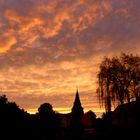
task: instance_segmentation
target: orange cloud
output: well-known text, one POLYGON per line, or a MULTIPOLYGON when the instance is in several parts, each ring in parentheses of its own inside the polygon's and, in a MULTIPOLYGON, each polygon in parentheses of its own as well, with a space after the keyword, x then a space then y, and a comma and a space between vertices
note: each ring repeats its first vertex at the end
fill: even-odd
POLYGON ((0 44, 0 53, 5 53, 9 50, 10 50, 13 45, 16 44, 17 41, 15 37, 8 37, 10 38, 6 38, 6 39, 1 41, 0 44))
POLYGON ((34 28, 38 27, 43 26, 43 21, 41 19, 34 17, 36 18, 28 18, 26 22, 26 18, 25 20, 23 16, 22 18, 23 22, 22 23, 20 26, 21 26, 19 32, 19 34, 24 34, 31 31, 33 27, 34 28))
MULTIPOLYGON (((18 103, 22 108, 29 109, 28 111, 33 111, 32 108, 35 108, 34 105, 37 107, 44 101, 49 102, 53 104, 55 110, 65 112, 71 111, 66 109, 65 110, 59 109, 62 108, 67 102, 67 106, 71 107, 74 99, 76 88, 79 88, 80 92, 82 92, 80 96, 81 96, 82 103, 86 110, 90 107, 86 107, 86 105, 89 101, 87 97, 85 99, 84 93, 87 96, 89 91, 94 93, 95 87, 94 86, 95 82, 95 78, 92 77, 92 72, 95 67, 91 67, 91 63, 87 66, 86 61, 82 63, 79 59, 74 62, 63 61, 62 63, 49 63, 46 65, 38 67, 39 66, 31 66, 18 68, 9 69, 7 72, 3 71, 0 72, 1 79, 0 86, 3 87, 3 92, 8 93, 9 93, 10 98, 18 103), (26 96, 26 102, 24 105, 23 100, 23 96, 26 96), (62 104, 62 102, 58 100, 58 96, 61 100, 65 100, 64 104, 62 104), (44 98, 44 100, 37 100, 36 102, 36 98, 40 98, 38 99, 44 98), (33 97, 32 101, 27 98, 32 97, 33 95, 33 97)), ((93 104, 94 100, 89 104, 93 104)))
POLYGON ((83 107, 87 110, 90 109, 94 109, 99 112, 99 106, 95 97, 96 83, 96 76, 99 64, 104 56, 104 55, 109 56, 120 53, 122 51, 128 52, 133 51, 134 53, 139 51, 139 38, 140 34, 139 27, 139 7, 138 9, 139 4, 128 1, 116 0, 117 1, 103 0, 89 0, 63 1, 49 1, 45 0, 41 1, 31 1, 28 3, 17 0, 13 0, 13 4, 9 0, 2 2, 0 8, 0 67, 2 68, 0 72, 0 86, 3 90, 12 100, 17 102, 22 107, 32 112, 36 108, 42 103, 46 101, 52 103, 55 109, 62 112, 70 110, 74 99, 76 87, 78 88, 81 94, 80 95, 83 107), (67 107, 64 110, 63 107, 67 107))
POLYGON ((20 24, 21 23, 21 19, 14 10, 8 9, 9 10, 5 10, 4 14, 5 18, 9 21, 11 25, 14 24, 20 24))

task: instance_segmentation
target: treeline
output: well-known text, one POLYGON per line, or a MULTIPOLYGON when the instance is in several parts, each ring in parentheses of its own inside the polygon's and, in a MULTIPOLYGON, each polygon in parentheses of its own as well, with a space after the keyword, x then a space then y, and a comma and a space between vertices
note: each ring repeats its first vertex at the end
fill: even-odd
POLYGON ((94 112, 90 111, 86 113, 82 113, 78 111, 75 111, 68 114, 62 114, 56 113, 53 109, 52 105, 49 103, 42 103, 38 109, 38 113, 32 115, 21 109, 17 106, 15 102, 9 102, 5 95, 1 95, 0 98, 0 139, 7 140, 68 140, 75 139, 80 140, 105 139, 112 140, 112 138, 124 138, 128 137, 135 138, 139 136, 140 114, 140 100, 135 101, 128 104, 121 105, 117 107, 114 111, 105 113, 103 114, 102 118, 97 118, 94 112))
POLYGON ((61 121, 60 120, 60 116, 54 112, 52 107, 51 104, 47 103, 42 104, 39 108, 39 112, 33 115, 30 114, 25 111, 23 110, 25 109, 20 109, 15 102, 9 102, 6 96, 5 95, 1 95, 3 96, 0 96, 0 139, 2 138, 5 140, 9 139, 14 140, 24 140, 33 139, 38 140, 55 139, 59 139, 59 136, 61 136, 60 130, 61 124, 60 126, 61 121))

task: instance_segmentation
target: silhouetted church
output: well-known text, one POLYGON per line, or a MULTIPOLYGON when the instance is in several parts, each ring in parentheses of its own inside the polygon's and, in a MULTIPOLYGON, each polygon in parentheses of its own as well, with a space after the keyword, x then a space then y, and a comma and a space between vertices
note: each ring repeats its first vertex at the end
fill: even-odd
POLYGON ((92 127, 96 119, 96 117, 95 113, 91 111, 91 110, 87 112, 84 115, 84 110, 81 104, 81 103, 78 90, 76 92, 75 98, 73 104, 73 106, 70 113, 66 114, 61 114, 61 125, 63 128, 67 128, 71 126, 75 126, 74 127, 78 125, 78 126, 80 125, 81 127, 81 125, 85 127, 85 128, 89 128, 92 127))
POLYGON ((72 116, 77 117, 79 117, 84 114, 83 107, 82 108, 79 96, 78 90, 77 90, 74 102, 72 109, 72 116))
POLYGON ((73 124, 80 123, 81 117, 82 117, 84 113, 83 108, 81 105, 80 99, 79 95, 78 90, 77 90, 74 101, 73 106, 70 113, 61 115, 61 123, 63 127, 68 127, 73 124))

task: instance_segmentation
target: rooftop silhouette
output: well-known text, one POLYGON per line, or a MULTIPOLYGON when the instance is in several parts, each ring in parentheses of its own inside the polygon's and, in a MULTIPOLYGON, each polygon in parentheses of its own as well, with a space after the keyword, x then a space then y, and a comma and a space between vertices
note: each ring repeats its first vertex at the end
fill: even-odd
POLYGON ((80 97, 79 96, 78 89, 77 89, 75 98, 74 103, 72 109, 72 114, 76 114, 74 115, 79 114, 83 114, 83 107, 81 105, 80 97))

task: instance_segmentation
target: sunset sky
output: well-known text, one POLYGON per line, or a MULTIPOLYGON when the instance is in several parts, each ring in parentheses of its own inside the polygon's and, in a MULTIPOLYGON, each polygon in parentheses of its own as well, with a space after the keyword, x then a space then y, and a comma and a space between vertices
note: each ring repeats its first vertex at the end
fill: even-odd
POLYGON ((22 108, 23 108, 29 112, 36 112, 38 107, 45 102, 51 103, 56 111, 63 113, 70 112, 75 97, 76 89, 80 90, 79 91, 81 102, 85 112, 89 110, 96 112, 101 112, 104 110, 100 108, 97 99, 96 93, 97 81, 97 74, 99 65, 103 59, 104 56, 111 56, 120 54, 121 52, 139 54, 140 50, 140 0, 0 0, 0 90, 1 94, 6 94, 9 100, 10 101, 14 101, 22 108))

